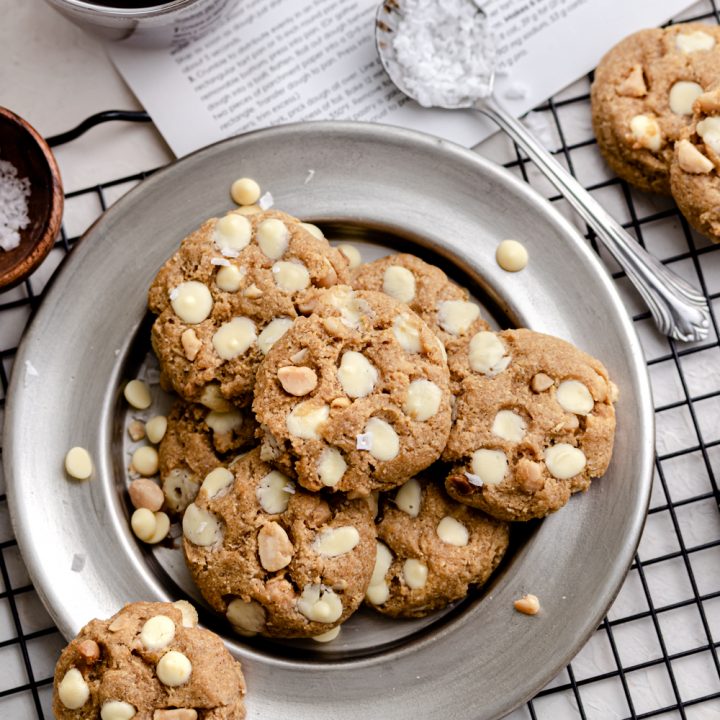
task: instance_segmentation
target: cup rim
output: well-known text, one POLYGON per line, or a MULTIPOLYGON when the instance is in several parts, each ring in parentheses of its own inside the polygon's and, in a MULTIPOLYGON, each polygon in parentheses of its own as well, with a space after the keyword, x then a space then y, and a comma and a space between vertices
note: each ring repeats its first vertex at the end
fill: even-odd
POLYGON ((51 0, 52 3, 58 6, 63 6, 84 12, 96 14, 107 17, 144 17, 157 15, 180 9, 193 4, 197 0, 172 0, 164 2, 160 0, 155 0, 155 4, 146 7, 128 8, 102 4, 85 0, 51 0))

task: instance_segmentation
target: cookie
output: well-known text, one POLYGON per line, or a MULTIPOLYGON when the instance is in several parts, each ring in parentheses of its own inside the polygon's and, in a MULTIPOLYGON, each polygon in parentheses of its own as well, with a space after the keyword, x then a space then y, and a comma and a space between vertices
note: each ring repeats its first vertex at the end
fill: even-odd
POLYGON ((174 603, 138 602, 127 605, 109 620, 91 620, 62 652, 55 669, 53 700, 54 717, 58 720, 191 720, 242 720, 246 715, 243 700, 245 685, 240 663, 234 660, 217 635, 197 626, 197 613, 186 600, 174 603))
POLYGON ((455 464, 446 480, 446 489, 452 497, 502 520, 526 520, 543 517, 566 504, 571 494, 589 488, 591 478, 602 476, 610 463, 615 427, 614 403, 618 391, 600 362, 563 340, 524 329, 496 333, 480 332, 469 341, 461 358, 465 364, 465 374, 456 403, 456 418, 442 459, 455 464))
POLYGON ((167 428, 159 447, 159 471, 166 507, 172 514, 180 514, 195 497, 200 485, 207 474, 218 467, 227 465, 242 449, 252 447, 255 443, 255 433, 257 425, 251 413, 246 409, 234 409, 227 412, 212 411, 201 405, 177 401, 168 417, 167 428))
POLYGON ((491 518, 479 511, 451 499, 435 481, 428 477, 410 479, 391 497, 384 497, 381 508, 381 518, 377 524, 378 543, 376 564, 366 598, 366 603, 383 614, 395 617, 422 617, 466 596, 471 585, 479 586, 486 582, 501 560, 509 544, 509 524, 491 518))
POLYGON ((430 329, 441 339, 448 354, 452 354, 455 346, 465 338, 481 330, 489 329, 488 324, 482 319, 479 306, 470 300, 468 291, 451 281, 443 271, 410 254, 395 254, 359 266, 352 274, 352 287, 358 290, 380 291, 407 305, 424 320, 430 329))
POLYGON ((693 100, 720 80, 720 27, 698 23, 672 25, 668 28, 643 30, 625 38, 605 55, 596 69, 591 94, 593 126, 601 152, 615 173, 639 188, 665 194, 670 194, 670 168, 674 143, 691 121, 693 100))
POLYGON ((671 170, 671 189, 677 205, 692 226, 715 242, 720 242, 720 147, 720 90, 716 89, 700 96, 694 104, 695 112, 692 124, 684 131, 674 149, 674 159, 671 170))
POLYGON ((183 240, 179 250, 167 261, 156 277, 149 291, 148 306, 158 316, 152 328, 151 339, 162 370, 174 390, 184 399, 205 404, 215 410, 229 409, 227 401, 242 404, 250 403, 257 367, 272 344, 290 326, 305 295, 314 288, 331 286, 348 278, 347 260, 343 254, 330 246, 324 238, 315 236, 295 218, 276 210, 248 215, 229 213, 224 217, 211 219, 183 240))
POLYGON ((258 371, 253 409, 261 426, 263 458, 295 478, 309 490, 331 489, 360 495, 397 486, 434 462, 443 450, 451 426, 449 375, 439 340, 409 307, 380 292, 356 291, 340 285, 316 296, 313 315, 299 318, 269 352, 258 371))
POLYGON ((255 449, 232 464, 230 472, 224 469, 211 474, 204 482, 194 503, 189 506, 183 518, 183 545, 188 568, 203 596, 215 610, 225 615, 232 626, 242 635, 260 634, 278 637, 310 637, 320 635, 343 623, 361 604, 373 569, 375 558, 375 528, 368 503, 361 500, 331 499, 301 490, 291 479, 261 461, 259 450, 255 449))

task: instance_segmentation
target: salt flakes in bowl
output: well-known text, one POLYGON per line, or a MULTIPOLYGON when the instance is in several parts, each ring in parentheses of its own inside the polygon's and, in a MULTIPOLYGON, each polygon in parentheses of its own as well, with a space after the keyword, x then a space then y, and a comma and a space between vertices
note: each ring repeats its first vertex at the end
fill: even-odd
POLYGON ((30 222, 28 214, 28 202, 31 190, 29 179, 18 177, 18 170, 11 162, 2 159, 2 148, 0 148, 0 249, 7 251, 13 250, 20 245, 21 238, 19 231, 26 228, 30 222))

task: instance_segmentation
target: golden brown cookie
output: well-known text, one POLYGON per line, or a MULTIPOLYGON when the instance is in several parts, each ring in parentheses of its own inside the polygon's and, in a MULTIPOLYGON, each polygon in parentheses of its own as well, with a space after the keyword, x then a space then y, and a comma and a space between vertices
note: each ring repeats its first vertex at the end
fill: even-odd
POLYGON ((297 309, 310 290, 348 281, 347 259, 323 238, 315 236, 295 218, 276 210, 248 215, 232 212, 219 219, 210 219, 183 241, 179 249, 160 270, 149 291, 148 306, 158 316, 152 328, 152 343, 164 374, 176 392, 186 400, 205 404, 215 410, 230 409, 222 404, 228 400, 241 405, 250 402, 256 369, 272 344, 289 326, 298 313, 297 309))
POLYGON ((542 517, 565 505, 571 493, 587 489, 592 478, 603 475, 610 461, 615 431, 614 403, 617 390, 600 362, 563 340, 524 329, 495 332, 479 332, 469 341, 461 358, 465 364, 465 374, 456 403, 456 418, 442 459, 455 464, 446 481, 446 488, 452 497, 502 520, 525 520, 542 517))
POLYGON ((670 193, 670 167, 674 143, 691 121, 693 100, 720 80, 720 27, 697 22, 639 31, 625 38, 608 52, 597 67, 591 93, 593 125, 600 149, 611 168, 622 178, 642 189, 666 194, 670 193))
POLYGON ((243 635, 261 634, 278 637, 310 637, 322 634, 344 622, 361 605, 375 562, 375 528, 368 504, 362 500, 331 499, 304 491, 289 478, 262 461, 257 448, 238 459, 231 467, 232 473, 224 469, 216 471, 205 480, 194 503, 189 506, 183 518, 184 549, 187 563, 194 580, 208 603, 217 611, 224 614, 235 629, 243 635))
POLYGON ((127 605, 109 620, 91 620, 63 651, 56 665, 54 682, 53 711, 57 720, 196 720, 242 720, 245 716, 244 702, 245 685, 240 663, 234 660, 217 635, 197 626, 197 615, 193 607, 184 600, 176 603, 138 602, 127 605))
POLYGON ((444 448, 451 424, 448 370, 439 341, 422 320, 405 305, 381 293, 338 286, 317 296, 312 316, 299 318, 267 355, 258 372, 253 408, 263 434, 262 455, 267 461, 291 475, 309 490, 328 488, 361 495, 397 486, 436 460, 444 448))
POLYGON ((248 409, 234 409, 227 412, 212 411, 201 405, 177 401, 168 417, 167 429, 159 447, 159 471, 167 509, 173 514, 182 513, 196 495, 200 485, 207 474, 219 466, 226 466, 241 450, 254 446, 257 426, 254 418, 248 409))
POLYGON ((693 122, 683 133, 679 141, 675 144, 673 161, 671 169, 671 185, 673 196, 679 208, 692 226, 715 242, 720 242, 720 147, 720 88, 701 95, 695 102, 693 122))
POLYGON ((377 524, 378 544, 375 568, 366 596, 367 604, 384 614, 395 617, 422 617, 466 596, 471 585, 479 586, 485 583, 504 555, 509 543, 509 527, 507 523, 491 518, 479 511, 451 499, 433 478, 426 477, 409 479, 392 497, 387 496, 383 499, 377 524))
POLYGON ((452 354, 454 347, 467 337, 481 330, 489 329, 488 324, 482 319, 479 306, 470 300, 469 292, 450 280, 442 270, 410 254, 395 254, 358 266, 352 273, 352 287, 358 290, 380 291, 407 305, 425 321, 430 329, 441 339, 448 354, 452 354))

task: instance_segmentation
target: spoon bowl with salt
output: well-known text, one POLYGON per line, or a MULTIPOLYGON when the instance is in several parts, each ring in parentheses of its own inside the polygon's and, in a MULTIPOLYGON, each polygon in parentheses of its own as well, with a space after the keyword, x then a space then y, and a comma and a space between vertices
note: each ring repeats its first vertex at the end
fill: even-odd
POLYGON ((659 330, 664 334, 682 341, 697 341, 707 337, 710 325, 708 304, 703 294, 644 250, 543 146, 525 126, 502 107, 493 94, 495 75, 495 45, 485 13, 474 0, 383 0, 376 13, 376 44, 381 62, 391 80, 399 90, 423 106, 450 109, 473 109, 492 119, 529 157, 592 229, 644 299, 659 330))
POLYGON ((0 292, 19 284, 38 266, 51 250, 59 232, 62 218, 64 200, 60 173, 55 159, 47 143, 31 125, 10 110, 0 107, 0 292))

